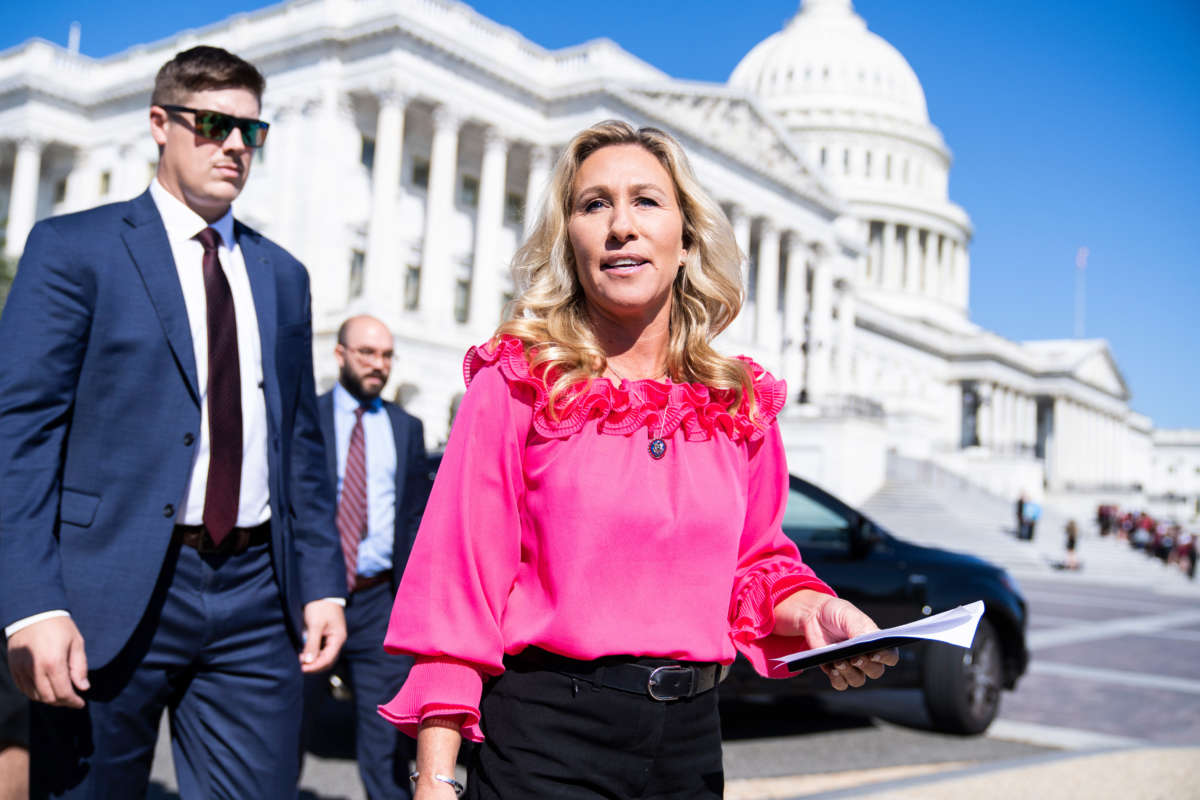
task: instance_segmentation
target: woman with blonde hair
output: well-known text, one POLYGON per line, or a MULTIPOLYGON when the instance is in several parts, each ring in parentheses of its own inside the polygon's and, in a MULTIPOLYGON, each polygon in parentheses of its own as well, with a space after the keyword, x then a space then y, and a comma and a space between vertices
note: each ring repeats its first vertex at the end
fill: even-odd
MULTIPOLYGON (((873 622, 814 576, 780 528, 787 495, 787 469, 776 417, 786 401, 786 387, 752 361, 720 355, 711 344, 741 307, 740 254, 722 209, 701 189, 678 143, 659 130, 609 120, 582 131, 567 145, 555 168, 540 220, 513 260, 519 295, 493 339, 466 354, 465 393, 395 604, 385 647, 417 658, 404 688, 380 713, 418 740, 416 798, 453 797, 453 770, 462 735, 483 743, 469 774, 467 795, 474 798, 720 798, 723 781, 716 683, 740 651, 761 675, 787 675, 772 657, 875 630, 873 622)), ((859 686, 897 661, 893 650, 824 668, 834 689, 859 686)))

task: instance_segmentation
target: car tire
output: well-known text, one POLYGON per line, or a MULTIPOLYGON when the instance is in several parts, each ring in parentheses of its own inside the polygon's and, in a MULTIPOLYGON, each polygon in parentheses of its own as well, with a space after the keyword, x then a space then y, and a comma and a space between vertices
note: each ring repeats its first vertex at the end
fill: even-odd
POLYGON ((967 735, 979 734, 986 730, 998 713, 1002 683, 1002 646, 994 627, 985 617, 980 621, 970 649, 939 643, 929 645, 924 664, 923 689, 925 704, 934 728, 943 732, 967 735))

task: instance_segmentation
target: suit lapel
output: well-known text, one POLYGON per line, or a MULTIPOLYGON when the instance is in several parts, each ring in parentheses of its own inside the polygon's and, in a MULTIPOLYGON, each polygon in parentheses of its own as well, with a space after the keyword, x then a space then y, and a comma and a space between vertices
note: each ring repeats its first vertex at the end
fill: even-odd
POLYGON ((277 295, 274 266, 265 248, 261 246, 256 234, 235 221, 235 231, 245 264, 254 301, 261 342, 264 386, 268 415, 273 420, 282 420, 276 358, 277 326, 277 295))
POLYGON ((199 393, 193 341, 191 337, 186 306, 165 228, 148 191, 129 202, 129 212, 125 218, 131 227, 122 233, 122 237, 152 301, 170 348, 181 371, 194 401, 199 405, 199 393))
POLYGON ((333 393, 331 391, 318 397, 318 408, 320 423, 325 444, 326 462, 327 469, 332 485, 336 492, 338 478, 337 473, 337 447, 336 430, 333 409, 333 393))
POLYGON ((406 462, 408 429, 402 418, 400 408, 392 403, 385 403, 383 407, 387 410, 395 444, 396 458, 395 480, 396 484, 396 502, 399 503, 402 498, 406 471, 409 466, 406 462))

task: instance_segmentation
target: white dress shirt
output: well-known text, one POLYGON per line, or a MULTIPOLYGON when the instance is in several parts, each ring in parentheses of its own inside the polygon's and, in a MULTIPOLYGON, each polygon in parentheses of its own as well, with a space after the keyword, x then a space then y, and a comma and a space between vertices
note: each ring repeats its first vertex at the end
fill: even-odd
POLYGON ((237 527, 254 527, 270 519, 267 421, 263 381, 261 342, 254 302, 243 256, 234 236, 232 210, 210 225, 155 180, 150 185, 150 193, 163 220, 183 294, 192 340, 200 399, 201 423, 190 476, 177 522, 186 525, 201 525, 210 457, 209 413, 207 399, 208 368, 207 301, 202 270, 203 246, 194 237, 207 227, 213 227, 221 238, 218 255, 232 294, 237 328, 242 414, 242 462, 237 527))

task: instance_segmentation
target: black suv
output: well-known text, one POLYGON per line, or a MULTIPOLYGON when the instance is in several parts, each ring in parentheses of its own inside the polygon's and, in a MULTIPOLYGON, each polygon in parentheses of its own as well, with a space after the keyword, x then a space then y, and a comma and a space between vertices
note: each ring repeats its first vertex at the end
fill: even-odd
MULTIPOLYGON (((900 648, 900 661, 871 687, 921 688, 933 727, 948 733, 971 734, 983 732, 997 715, 1002 688, 1013 689, 1029 663, 1025 639, 1026 605, 1013 579, 1002 569, 970 555, 912 544, 896 538, 861 513, 803 479, 791 475, 788 504, 783 521, 784 532, 799 546, 803 560, 842 597, 856 604, 883 629, 981 599, 986 610, 970 650, 941 644, 914 644, 900 648)), ((741 656, 720 688, 722 700, 760 700, 832 690, 820 670, 810 670, 786 681, 759 677, 741 656)), ((432 480, 442 456, 434 452, 429 459, 432 480)))
MULTIPOLYGON (((789 499, 783 522, 784 532, 797 544, 806 563, 843 598, 856 604, 882 627, 897 625, 977 600, 985 602, 985 612, 970 650, 942 644, 922 643, 900 647, 900 663, 871 686, 921 689, 933 727, 948 733, 971 734, 983 732, 997 715, 1001 688, 1012 689, 1027 667, 1028 653, 1025 640, 1026 605, 1013 579, 1002 569, 973 556, 908 543, 893 536, 861 513, 805 480, 791 475, 789 499)), ((815 668, 787 681, 760 678, 740 656, 729 678, 721 686, 722 699, 758 700, 831 689, 825 676, 815 668)))

